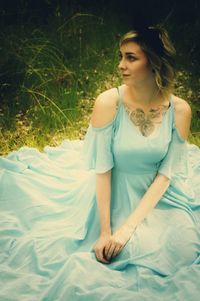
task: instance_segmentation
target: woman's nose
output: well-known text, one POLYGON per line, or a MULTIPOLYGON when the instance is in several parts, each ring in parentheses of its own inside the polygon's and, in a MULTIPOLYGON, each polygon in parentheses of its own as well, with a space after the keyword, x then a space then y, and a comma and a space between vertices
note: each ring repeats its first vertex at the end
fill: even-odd
POLYGON ((124 59, 122 58, 119 63, 118 66, 118 67, 120 70, 124 70, 126 67, 124 59))

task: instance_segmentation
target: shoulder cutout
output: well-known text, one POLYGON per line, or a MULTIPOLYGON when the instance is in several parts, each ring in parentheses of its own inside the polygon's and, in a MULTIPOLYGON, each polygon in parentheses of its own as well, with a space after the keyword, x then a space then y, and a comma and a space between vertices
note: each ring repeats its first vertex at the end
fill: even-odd
POLYGON ((187 101, 184 100, 175 96, 174 99, 175 117, 175 125, 178 130, 180 134, 183 139, 187 140, 189 134, 191 121, 192 113, 191 108, 187 101))
POLYGON ((97 127, 97 128, 102 127, 113 121, 115 117, 117 109, 117 103, 119 99, 119 96, 116 88, 112 88, 112 89, 107 90, 99 95, 96 100, 93 109, 91 118, 91 122, 92 126, 97 127))

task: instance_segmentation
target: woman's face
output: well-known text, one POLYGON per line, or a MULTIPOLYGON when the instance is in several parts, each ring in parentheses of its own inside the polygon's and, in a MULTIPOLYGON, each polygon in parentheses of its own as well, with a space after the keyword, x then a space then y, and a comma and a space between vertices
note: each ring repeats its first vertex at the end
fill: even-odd
POLYGON ((133 85, 142 84, 146 81, 147 81, 153 77, 152 69, 148 61, 148 59, 145 53, 137 43, 133 42, 127 42, 120 47, 120 61, 119 66, 118 66, 122 74, 123 80, 125 84, 129 85, 133 85))

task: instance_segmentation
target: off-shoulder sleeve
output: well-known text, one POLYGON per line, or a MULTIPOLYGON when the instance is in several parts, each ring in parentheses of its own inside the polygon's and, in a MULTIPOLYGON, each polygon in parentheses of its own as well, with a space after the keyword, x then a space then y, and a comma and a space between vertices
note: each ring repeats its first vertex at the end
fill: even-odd
POLYGON ((176 128, 174 128, 172 134, 172 138, 170 143, 168 149, 167 153, 161 162, 158 171, 158 173, 165 175, 167 178, 171 179, 176 176, 183 178, 187 178, 188 176, 188 145, 187 141, 182 138, 176 128))
POLYGON ((114 165, 113 155, 112 150, 112 144, 114 132, 114 122, 111 122, 103 127, 98 128, 94 127, 90 124, 86 133, 85 138, 83 144, 83 148, 81 152, 81 158, 83 159, 84 167, 87 169, 94 169, 98 173, 104 173, 112 169, 114 165))

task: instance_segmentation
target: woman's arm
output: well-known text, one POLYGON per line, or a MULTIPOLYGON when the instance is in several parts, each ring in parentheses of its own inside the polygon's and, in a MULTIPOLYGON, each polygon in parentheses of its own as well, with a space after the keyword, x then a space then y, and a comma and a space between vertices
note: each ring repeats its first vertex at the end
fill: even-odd
POLYGON ((164 175, 158 174, 155 178, 153 182, 145 193, 136 209, 129 215, 127 219, 122 225, 112 236, 110 242, 106 245, 105 252, 105 256, 108 260, 112 257, 116 256, 123 248, 130 238, 136 229, 139 224, 147 217, 149 213, 156 205, 169 186, 170 180, 166 177, 164 175))
MULTIPOLYGON (((99 213, 101 230, 100 231, 100 236, 95 245, 94 248, 95 253, 98 260, 104 263, 108 263, 108 261, 104 255, 104 249, 111 237, 110 211, 111 187, 111 169, 103 173, 96 173, 96 193, 97 205, 99 213)), ((116 103, 118 98, 117 89, 111 89, 99 95, 95 102, 91 118, 91 122, 92 126, 96 128, 100 128, 111 122, 114 118, 116 113, 116 103)))
POLYGON ((108 260, 105 258, 104 253, 104 249, 107 244, 110 240, 112 233, 110 221, 110 210, 111 188, 111 171, 101 174, 96 174, 96 196, 98 211, 99 211, 100 225, 101 230, 100 231, 100 236, 95 245, 94 248, 95 253, 98 260, 105 263, 108 263, 108 260))
POLYGON ((110 209, 111 189, 111 170, 107 172, 102 174, 96 174, 96 194, 97 204, 99 212, 100 222, 101 231, 101 235, 109 235, 111 234, 110 217, 110 209))
MULTIPOLYGON (((105 255, 108 260, 112 257, 116 256, 123 248, 132 235, 135 230, 140 223, 147 217, 149 213, 156 205, 169 186, 170 180, 165 176, 161 174, 158 174, 144 195, 139 204, 137 208, 129 216, 125 222, 112 236, 111 241, 107 245, 105 249, 105 255)), ((181 99, 176 98, 175 107, 175 123, 177 128, 183 139, 187 140, 189 131, 191 119, 191 111, 190 107, 187 102, 181 99)))

